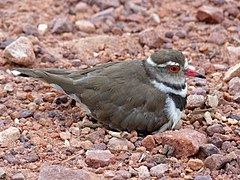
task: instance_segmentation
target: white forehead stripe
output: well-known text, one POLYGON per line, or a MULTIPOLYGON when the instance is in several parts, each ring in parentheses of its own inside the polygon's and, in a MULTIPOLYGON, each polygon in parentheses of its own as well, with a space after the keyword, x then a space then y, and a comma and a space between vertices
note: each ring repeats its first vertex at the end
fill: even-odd
POLYGON ((157 64, 152 60, 150 56, 149 56, 147 60, 147 62, 149 65, 161 67, 165 67, 169 65, 173 65, 180 66, 180 64, 172 61, 169 61, 165 63, 161 64, 157 64))
POLYGON ((186 57, 184 65, 184 69, 188 69, 188 59, 186 57))

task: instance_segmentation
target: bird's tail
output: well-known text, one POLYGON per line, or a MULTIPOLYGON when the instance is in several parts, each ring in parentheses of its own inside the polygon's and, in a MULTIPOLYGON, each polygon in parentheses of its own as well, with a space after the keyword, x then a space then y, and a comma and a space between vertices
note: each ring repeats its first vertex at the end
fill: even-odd
POLYGON ((52 85, 56 88, 68 94, 72 94, 74 92, 72 92, 74 87, 73 86, 73 79, 66 76, 71 73, 71 70, 50 68, 36 69, 18 68, 17 68, 13 70, 12 71, 12 72, 14 75, 26 77, 31 77, 43 80, 43 81, 47 82, 52 85))

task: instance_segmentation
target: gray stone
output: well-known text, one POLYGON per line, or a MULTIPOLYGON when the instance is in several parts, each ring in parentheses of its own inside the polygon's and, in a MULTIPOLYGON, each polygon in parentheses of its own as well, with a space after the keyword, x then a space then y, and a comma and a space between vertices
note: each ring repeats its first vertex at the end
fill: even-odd
POLYGON ((212 180, 211 176, 209 175, 198 175, 193 179, 196 180, 212 180))
POLYGON ((161 47, 164 43, 164 40, 162 39, 154 28, 150 28, 148 29, 147 29, 139 33, 139 40, 141 44, 149 46, 151 48, 157 48, 161 47))
POLYGON ((66 168, 62 166, 54 165, 50 165, 52 166, 45 166, 41 168, 40 173, 38 180, 67 180, 65 179, 74 180, 84 179, 91 180, 98 180, 102 179, 101 175, 97 175, 97 174, 80 169, 74 169, 66 168))
POLYGON ((205 166, 211 170, 218 170, 222 168, 226 163, 226 160, 224 156, 219 154, 214 154, 206 158, 204 162, 205 166))
POLYGON ((158 165, 157 165, 151 168, 150 170, 150 174, 153 176, 157 176, 157 177, 164 174, 167 170, 168 172, 168 165, 166 164, 160 164, 158 165))
POLYGON ((116 150, 118 151, 125 150, 123 151, 132 150, 135 148, 134 144, 129 141, 126 139, 122 139, 114 137, 110 139, 107 145, 107 147, 111 150, 116 150))
POLYGON ((224 134, 225 132, 225 131, 222 125, 220 124, 216 124, 212 125, 206 128, 208 129, 206 130, 209 136, 210 135, 211 136, 215 134, 213 133, 217 133, 224 134))
POLYGON ((12 177, 12 180, 25 180, 25 178, 23 174, 21 173, 16 173, 18 174, 14 174, 12 177))
POLYGON ((201 156, 202 154, 205 158, 207 156, 211 156, 213 154, 220 154, 220 151, 215 145, 211 144, 205 144, 201 146, 200 147, 200 151, 199 149, 201 156))
POLYGON ((229 88, 228 92, 232 95, 237 95, 235 94, 240 93, 240 77, 236 77, 232 78, 229 82, 229 88))
POLYGON ((189 95, 187 98, 187 108, 189 109, 193 109, 198 107, 200 108, 204 105, 205 101, 205 99, 203 95, 199 95, 193 94, 195 95, 189 95))
POLYGON ((141 166, 138 168, 137 167, 138 174, 138 178, 142 180, 146 179, 150 177, 150 173, 147 167, 143 165, 141 166))
POLYGON ((0 168, 0 179, 6 179, 6 171, 2 168, 0 168))
POLYGON ((65 18, 58 18, 53 22, 53 26, 51 32, 54 33, 59 34, 63 33, 72 32, 73 28, 73 26, 70 20, 69 20, 65 18))

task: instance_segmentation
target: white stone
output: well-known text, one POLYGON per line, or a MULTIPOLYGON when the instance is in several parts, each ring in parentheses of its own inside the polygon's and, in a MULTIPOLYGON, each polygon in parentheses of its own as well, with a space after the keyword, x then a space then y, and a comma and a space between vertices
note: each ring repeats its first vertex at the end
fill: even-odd
POLYGON ((6 146, 13 145, 15 141, 19 139, 20 137, 20 132, 18 128, 14 127, 11 127, 1 132, 0 133, 0 145, 6 146))
POLYGON ((48 25, 46 24, 39 24, 38 26, 38 30, 39 34, 43 35, 47 32, 48 28, 48 25))
POLYGON ((18 39, 7 46, 3 52, 5 57, 10 61, 17 64, 27 66, 33 64, 35 61, 35 56, 32 43, 31 42, 27 37, 19 37, 18 39))

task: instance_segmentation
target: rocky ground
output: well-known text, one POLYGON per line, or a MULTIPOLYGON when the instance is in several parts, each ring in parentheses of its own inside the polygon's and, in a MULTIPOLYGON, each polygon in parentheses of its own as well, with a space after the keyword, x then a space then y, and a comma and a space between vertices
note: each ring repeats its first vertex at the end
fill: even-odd
POLYGON ((158 1, 148 0, 63 0, 55 1, 27 0, 23 1, 5 0, 0 0, 0 147, 0 178, 17 180, 84 179, 188 179, 200 180, 221 179, 240 179, 240 70, 240 2, 236 0, 201 0, 197 1, 185 0, 164 0, 158 1), (70 98, 46 84, 37 80, 14 76, 9 70, 18 67, 36 68, 47 67, 52 67, 74 69, 82 69, 91 67, 104 62, 144 58, 156 50, 164 48, 181 50, 190 61, 190 64, 196 66, 198 71, 206 75, 207 79, 188 79, 188 102, 184 117, 177 126, 177 130, 143 137, 134 132, 127 134, 122 138, 116 138, 117 134, 106 129, 87 117, 80 109, 72 104, 70 98))

